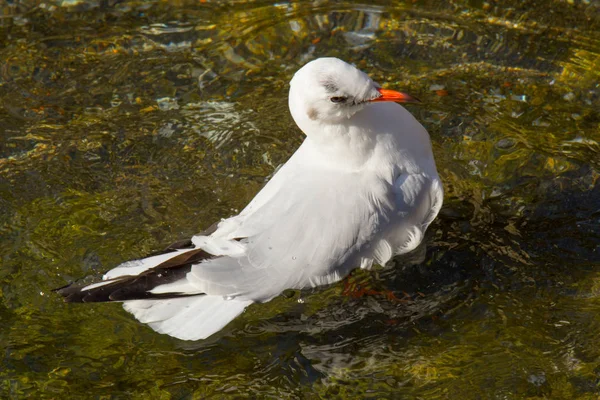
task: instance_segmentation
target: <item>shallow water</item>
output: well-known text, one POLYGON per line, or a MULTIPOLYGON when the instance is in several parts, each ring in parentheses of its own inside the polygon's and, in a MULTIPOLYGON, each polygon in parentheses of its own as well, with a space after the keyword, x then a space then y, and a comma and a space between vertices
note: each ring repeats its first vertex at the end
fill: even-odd
POLYGON ((149 2, 16 0, 0 3, 0 302, 0 398, 293 398, 520 399, 525 398, 596 399, 600 394, 600 3, 596 1, 439 1, 371 2, 159 1, 149 2), (92 277, 123 261, 155 251, 241 209, 303 139, 287 112, 287 83, 295 70, 312 58, 328 55, 350 60, 385 86, 414 94, 424 103, 407 106, 429 130, 446 192, 445 206, 419 250, 387 266, 356 273, 347 281, 319 290, 287 293, 267 304, 248 308, 246 313, 208 341, 183 342, 155 333, 114 304, 66 305, 50 290, 84 276, 92 277))

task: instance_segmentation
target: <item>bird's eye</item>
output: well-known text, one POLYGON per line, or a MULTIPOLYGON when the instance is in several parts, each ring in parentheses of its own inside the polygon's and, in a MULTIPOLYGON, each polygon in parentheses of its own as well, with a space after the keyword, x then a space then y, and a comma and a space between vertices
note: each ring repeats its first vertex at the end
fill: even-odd
POLYGON ((335 96, 330 98, 330 101, 334 103, 342 103, 346 101, 347 99, 347 97, 343 96, 335 96))

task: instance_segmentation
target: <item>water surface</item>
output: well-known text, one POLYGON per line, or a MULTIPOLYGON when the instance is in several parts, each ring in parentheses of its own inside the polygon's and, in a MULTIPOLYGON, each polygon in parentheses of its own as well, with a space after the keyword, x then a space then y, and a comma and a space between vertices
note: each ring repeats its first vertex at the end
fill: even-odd
POLYGON ((0 3, 0 294, 1 397, 13 398, 220 398, 597 399, 600 391, 600 4, 596 1, 354 1, 274 2, 16 0, 0 3), (299 66, 319 56, 335 56, 356 64, 386 87, 400 89, 421 98, 423 104, 407 106, 429 130, 446 192, 445 205, 421 249, 386 266, 353 274, 348 281, 314 291, 288 293, 267 304, 253 307, 209 341, 185 342, 155 333, 114 304, 66 305, 50 290, 82 277, 94 277, 120 262, 155 251, 240 210, 303 140, 287 111, 287 83, 299 66))

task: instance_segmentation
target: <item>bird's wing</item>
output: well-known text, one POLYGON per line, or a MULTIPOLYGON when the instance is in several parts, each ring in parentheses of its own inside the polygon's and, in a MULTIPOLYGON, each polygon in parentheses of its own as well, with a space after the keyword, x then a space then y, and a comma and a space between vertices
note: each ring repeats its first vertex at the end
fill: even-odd
POLYGON ((277 187, 263 203, 243 218, 230 233, 235 239, 217 236, 198 236, 192 239, 196 248, 188 248, 122 265, 108 272, 104 277, 105 281, 82 288, 72 287, 61 289, 71 301, 98 301, 177 297, 203 293, 256 301, 268 300, 287 288, 298 288, 332 283, 342 278, 359 264, 368 265, 371 259, 384 263, 395 254, 409 251, 418 245, 427 226, 436 215, 441 205, 441 186, 438 180, 422 175, 401 174, 392 185, 372 175, 331 170, 312 169, 305 168, 291 168, 284 174, 277 187))
MULTIPOLYGON (((298 288, 331 282, 342 278, 348 271, 341 271, 335 268, 355 263, 354 258, 389 221, 395 210, 395 197, 388 182, 368 174, 314 168, 304 165, 303 168, 293 168, 285 172, 287 179, 279 182, 278 190, 273 193, 270 198, 239 221, 237 228, 229 232, 230 237, 241 238, 240 242, 245 248, 244 254, 233 257, 224 257, 208 260, 192 267, 188 280, 206 293, 236 296, 257 301, 268 300, 287 288, 298 288)), ((211 242, 211 237, 202 240, 211 242)))

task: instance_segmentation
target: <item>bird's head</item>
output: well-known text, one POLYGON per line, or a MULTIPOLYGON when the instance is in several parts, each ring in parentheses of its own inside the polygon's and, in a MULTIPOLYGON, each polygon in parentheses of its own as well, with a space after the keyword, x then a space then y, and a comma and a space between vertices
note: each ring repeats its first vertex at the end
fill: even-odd
POLYGON ((366 74, 353 66, 337 58, 319 58, 308 63, 296 72, 290 84, 289 103, 291 113, 298 126, 305 132, 304 126, 314 123, 327 124, 342 123, 364 108, 368 103, 384 101, 405 102, 414 102, 419 101, 404 93, 383 89, 366 74))

